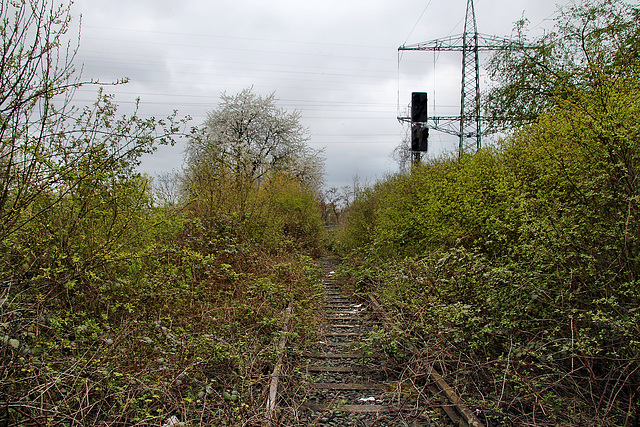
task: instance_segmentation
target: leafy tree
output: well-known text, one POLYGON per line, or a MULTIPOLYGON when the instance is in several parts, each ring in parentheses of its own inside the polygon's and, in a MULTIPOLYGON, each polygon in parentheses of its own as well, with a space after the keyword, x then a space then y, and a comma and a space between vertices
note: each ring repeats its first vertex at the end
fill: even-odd
MULTIPOLYGON (((75 49, 64 43, 71 19, 69 5, 55 6, 60 0, 0 0, 0 285, 0 420, 2 425, 166 425, 168 414, 177 413, 187 425, 206 419, 209 424, 237 425, 260 414, 262 384, 243 381, 271 370, 271 353, 265 351, 280 335, 284 306, 291 304, 297 316, 288 323, 290 332, 302 338, 314 326, 311 308, 319 290, 316 269, 311 258, 287 250, 266 254, 262 247, 239 239, 223 221, 206 228, 208 218, 186 218, 174 209, 174 178, 161 178, 155 207, 149 178, 136 171, 141 154, 152 152, 159 143, 171 143, 186 120, 178 120, 175 113, 165 120, 140 118, 136 107, 129 115, 120 115, 112 97, 100 91, 95 104, 74 108, 73 93, 82 83, 73 68, 75 49), (225 403, 223 386, 241 392, 242 404, 225 403), (207 409, 203 412, 202 402, 216 402, 207 409)), ((249 199, 274 214, 263 221, 293 248, 318 239, 314 195, 301 181, 302 162, 296 168, 282 168, 257 180, 249 199)))
POLYGON ((489 62, 490 77, 497 85, 487 93, 485 104, 491 127, 495 130, 503 130, 533 122, 541 113, 549 111, 560 103, 571 100, 576 90, 588 91, 599 94, 602 99, 606 98, 610 86, 613 82, 622 80, 633 81, 637 87, 640 68, 640 8, 621 0, 594 0, 570 5, 560 10, 555 29, 539 39, 530 41, 527 36, 527 20, 522 20, 516 24, 517 37, 511 49, 498 51, 489 62))
MULTIPOLYGON (((428 347, 430 336, 444 341, 455 350, 442 356, 450 373, 468 372, 464 384, 477 384, 483 395, 478 404, 497 422, 515 426, 526 422, 559 425, 630 425, 637 416, 635 397, 640 379, 640 344, 638 340, 640 259, 638 185, 640 92, 618 81, 605 100, 588 91, 579 92, 513 135, 500 146, 458 159, 434 160, 413 169, 411 174, 388 178, 354 203, 341 236, 348 249, 359 249, 352 270, 354 289, 379 295, 388 308, 397 312, 399 329, 412 325, 406 340, 423 340, 428 347), (459 354, 466 354, 467 362, 460 363, 459 354), (505 390, 491 397, 491 390, 505 390), (494 384, 484 391, 481 384, 494 384)), ((414 352, 418 364, 428 362, 414 352)), ((477 396, 477 391, 470 387, 467 393, 477 396)))
POLYGON ((135 170, 143 154, 152 152, 158 144, 171 144, 185 121, 177 119, 175 112, 165 120, 140 118, 137 105, 130 115, 119 116, 112 97, 99 90, 96 103, 78 108, 73 102, 75 90, 85 84, 101 85, 92 81, 83 82, 73 66, 78 44, 66 41, 72 20, 70 4, 41 0, 16 2, 0 0, 0 264, 4 276, 35 275, 43 274, 45 279, 60 283, 81 276, 116 260, 124 258, 144 247, 140 238, 151 224, 143 224, 149 209, 149 182, 135 170))
POLYGON ((235 95, 222 94, 219 107, 208 114, 202 135, 188 142, 185 174, 186 182, 185 190, 188 198, 199 198, 200 203, 208 198, 207 204, 211 206, 221 201, 244 218, 250 210, 251 191, 278 174, 283 174, 294 178, 314 189, 318 187, 322 179, 323 160, 320 151, 313 150, 305 143, 308 139, 305 128, 300 124, 300 112, 289 112, 277 107, 274 93, 262 98, 250 89, 245 89, 235 95))
POLYGON ((23 210, 43 191, 56 180, 50 171, 45 171, 42 159, 47 156, 46 135, 56 135, 56 127, 50 123, 59 124, 62 111, 55 106, 53 98, 68 91, 76 85, 77 81, 72 80, 74 66, 69 62, 60 63, 60 59, 72 58, 75 52, 70 46, 61 54, 62 37, 68 29, 70 18, 68 6, 55 6, 42 2, 20 2, 2 1, 0 8, 0 36, 2 40, 0 63, 0 226, 0 237, 5 238, 20 226, 23 210))
POLYGON ((113 182, 125 180, 136 175, 135 169, 142 154, 152 152, 156 143, 171 143, 180 123, 173 114, 167 121, 140 118, 135 110, 131 116, 116 117, 117 108, 110 97, 101 93, 94 105, 81 108, 74 107, 72 101, 75 90, 83 84, 75 72, 73 63, 77 47, 64 42, 71 20, 70 5, 40 0, 17 2, 2 0, 0 7, 0 151, 0 239, 10 238, 36 219, 47 214, 58 204, 73 197, 79 205, 97 188, 112 188, 113 182))
POLYGON ((362 247, 352 274, 356 289, 376 292, 390 309, 397 311, 402 327, 415 321, 410 337, 428 343, 431 336, 447 342, 456 350, 442 357, 457 375, 469 371, 464 384, 491 384, 480 400, 488 418, 497 424, 628 425, 638 420, 637 392, 640 381, 639 303, 640 247, 639 239, 640 93, 638 61, 638 10, 621 2, 605 1, 571 6, 559 19, 558 29, 532 50, 502 52, 504 84, 493 90, 495 119, 507 125, 522 125, 499 145, 462 158, 432 161, 378 184, 367 198, 355 203, 343 235, 346 245, 362 247), (469 360, 460 364, 459 355, 466 354, 469 360))

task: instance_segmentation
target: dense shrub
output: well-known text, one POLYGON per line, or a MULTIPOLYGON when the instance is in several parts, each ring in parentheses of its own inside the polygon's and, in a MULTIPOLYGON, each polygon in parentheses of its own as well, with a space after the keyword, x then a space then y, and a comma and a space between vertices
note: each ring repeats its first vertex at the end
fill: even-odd
MULTIPOLYGON (((175 425, 172 416, 189 425, 231 425, 264 418, 267 382, 276 360, 276 347, 286 321, 290 333, 303 341, 316 329, 311 311, 318 302, 318 268, 304 252, 318 249, 319 215, 310 188, 311 177, 321 180, 321 160, 314 150, 257 150, 248 164, 243 156, 234 158, 253 173, 248 181, 229 180, 229 162, 217 170, 198 169, 191 184, 213 184, 191 187, 189 210, 166 199, 164 207, 155 206, 149 179, 136 171, 142 155, 152 153, 159 144, 171 144, 186 122, 174 114, 165 119, 141 118, 135 110, 120 117, 112 96, 99 92, 96 103, 79 109, 73 105, 73 91, 81 86, 72 63, 75 52, 65 36, 71 22, 70 3, 44 0, 18 1, 0 0, 0 23, 0 204, 0 424, 25 426, 62 425, 175 425), (278 166, 265 177, 266 163, 278 166), (264 162, 258 173, 255 163, 264 162)), ((289 138, 296 148, 305 141, 303 134, 289 138)), ((301 130, 295 113, 291 117, 293 133, 301 130)))
MULTIPOLYGON (((485 408, 488 418, 510 420, 513 425, 531 421, 568 425, 622 425, 637 417, 636 391, 640 383, 640 288, 638 280, 638 159, 640 155, 639 113, 640 91, 628 82, 616 81, 607 86, 607 98, 587 91, 574 93, 573 98, 494 148, 458 159, 438 159, 416 167, 408 175, 395 177, 379 184, 352 208, 351 218, 367 218, 368 240, 343 240, 354 251, 353 266, 345 268, 345 275, 358 291, 373 292, 398 314, 399 325, 407 325, 406 338, 414 349, 416 339, 432 346, 433 336, 446 343, 450 369, 467 380, 459 385, 477 397, 475 387, 483 393, 477 404, 485 408), (456 354, 464 354, 464 362, 452 357, 456 354)), ((347 224, 357 230, 362 222, 348 220, 347 224)))

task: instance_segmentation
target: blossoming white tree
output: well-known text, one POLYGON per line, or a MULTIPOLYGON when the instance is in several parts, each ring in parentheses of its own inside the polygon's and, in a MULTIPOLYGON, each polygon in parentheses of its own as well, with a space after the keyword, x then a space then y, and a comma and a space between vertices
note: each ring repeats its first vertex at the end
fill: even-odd
POLYGON ((222 94, 219 107, 209 113, 200 135, 190 140, 187 149, 185 177, 186 182, 185 191, 189 199, 197 198, 209 206, 218 205, 222 198, 243 218, 247 214, 249 197, 252 190, 264 185, 277 176, 286 176, 297 180, 312 189, 319 187, 323 172, 323 162, 322 151, 309 148, 307 129, 300 124, 300 115, 298 111, 289 112, 276 106, 276 99, 274 93, 264 97, 255 94, 250 87, 234 95, 222 94))

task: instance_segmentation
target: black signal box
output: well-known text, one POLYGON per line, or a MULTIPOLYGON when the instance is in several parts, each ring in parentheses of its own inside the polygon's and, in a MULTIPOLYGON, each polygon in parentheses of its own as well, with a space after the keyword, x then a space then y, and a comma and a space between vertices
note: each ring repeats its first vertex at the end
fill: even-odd
POLYGON ((412 151, 417 152, 426 152, 428 149, 428 144, 429 128, 419 125, 414 124, 412 127, 411 143, 412 151))
POLYGON ((411 111, 411 122, 416 123, 423 123, 427 122, 428 118, 428 97, 426 92, 412 92, 411 111))

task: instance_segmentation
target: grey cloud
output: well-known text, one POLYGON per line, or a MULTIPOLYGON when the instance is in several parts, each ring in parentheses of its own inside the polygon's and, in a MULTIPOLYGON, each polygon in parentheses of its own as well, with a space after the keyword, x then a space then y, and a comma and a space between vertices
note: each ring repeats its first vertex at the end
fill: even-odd
MULTIPOLYGON (((411 90, 428 90, 441 115, 456 110, 459 101, 460 59, 454 55, 413 54, 405 56, 398 67, 397 48, 400 44, 430 40, 461 31, 466 0, 446 1, 401 0, 396 2, 363 0, 329 0, 321 2, 306 0, 238 0, 234 1, 186 0, 75 0, 74 13, 83 13, 83 34, 79 58, 85 65, 85 77, 99 77, 106 80, 129 76, 133 83, 113 89, 126 108, 139 94, 145 113, 162 117, 174 109, 194 117, 194 124, 200 124, 208 110, 215 108, 221 91, 236 92, 250 85, 263 95, 275 91, 283 107, 301 111, 304 123, 310 130, 312 145, 316 148, 326 146, 328 184, 348 183, 355 172, 370 181, 395 168, 389 156, 404 134, 403 128, 396 120, 397 104, 405 105, 411 90), (422 19, 415 25, 424 9, 422 19)), ((515 20, 519 19, 524 9, 536 25, 555 12, 555 2, 523 0, 476 0, 479 30, 484 33, 508 35, 515 20)), ((180 149, 159 151, 143 162, 143 170, 150 173, 178 168, 181 164, 180 149)), ((446 150, 449 139, 441 135, 433 135, 433 150, 446 150)))

